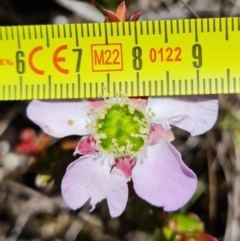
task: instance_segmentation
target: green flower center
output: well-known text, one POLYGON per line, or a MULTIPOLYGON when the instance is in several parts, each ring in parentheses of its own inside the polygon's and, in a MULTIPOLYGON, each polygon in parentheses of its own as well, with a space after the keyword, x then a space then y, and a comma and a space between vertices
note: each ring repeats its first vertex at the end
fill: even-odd
POLYGON ((124 102, 125 104, 116 103, 106 107, 102 110, 95 123, 95 130, 94 137, 97 142, 99 148, 103 150, 116 156, 128 156, 140 151, 145 144, 148 138, 149 130, 148 123, 145 114, 134 106, 133 104, 124 102))

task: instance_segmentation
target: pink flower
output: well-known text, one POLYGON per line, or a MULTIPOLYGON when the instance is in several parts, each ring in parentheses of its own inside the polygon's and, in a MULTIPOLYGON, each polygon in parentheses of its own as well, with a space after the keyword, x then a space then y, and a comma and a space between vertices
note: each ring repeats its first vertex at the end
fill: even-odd
POLYGON ((98 202, 106 198, 111 216, 115 217, 120 215, 126 207, 128 196, 127 182, 132 179, 136 193, 143 199, 155 206, 163 207, 165 211, 174 211, 183 206, 191 197, 195 191, 197 183, 197 179, 195 175, 183 162, 180 154, 170 142, 174 139, 171 129, 171 124, 189 132, 193 135, 199 135, 210 129, 216 121, 218 109, 218 102, 216 97, 189 97, 167 98, 129 99, 124 94, 114 98, 110 98, 103 101, 96 100, 88 101, 64 101, 50 102, 32 101, 28 107, 27 116, 37 124, 48 134, 59 138, 70 135, 83 135, 74 153, 83 155, 69 165, 62 181, 62 194, 67 204, 73 209, 81 208, 89 199, 93 210, 98 202))

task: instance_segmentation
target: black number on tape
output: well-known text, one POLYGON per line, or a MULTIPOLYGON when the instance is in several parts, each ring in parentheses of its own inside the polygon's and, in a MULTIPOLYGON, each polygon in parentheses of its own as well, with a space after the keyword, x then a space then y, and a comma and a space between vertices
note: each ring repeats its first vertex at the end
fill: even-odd
POLYGON ((134 70, 141 70, 142 68, 143 63, 142 62, 142 51, 141 47, 137 46, 135 48, 134 46, 132 50, 133 62, 133 66, 134 70))
POLYGON ((77 52, 77 57, 76 68, 75 72, 79 72, 80 70, 82 55, 82 49, 74 49, 71 51, 76 52, 77 52))
POLYGON ((193 65, 195 68, 199 68, 202 67, 202 46, 199 44, 194 44, 192 47, 192 55, 195 60, 194 62, 193 60, 193 65))
POLYGON ((18 74, 22 74, 25 73, 25 61, 23 59, 24 55, 25 56, 23 51, 17 51, 16 54, 16 70, 18 74))

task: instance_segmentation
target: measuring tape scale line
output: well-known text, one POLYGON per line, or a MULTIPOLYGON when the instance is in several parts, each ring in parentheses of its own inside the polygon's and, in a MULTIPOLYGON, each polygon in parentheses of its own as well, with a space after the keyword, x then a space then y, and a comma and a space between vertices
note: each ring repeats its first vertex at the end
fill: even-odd
MULTIPOLYGON (((79 41, 78 36, 85 37, 96 37, 96 25, 98 25, 98 36, 102 37, 103 28, 104 26, 105 43, 108 44, 108 31, 107 25, 110 24, 110 28, 111 36, 115 35, 114 34, 114 24, 118 25, 117 26, 117 30, 115 34, 120 37, 119 30, 122 26, 122 36, 126 36, 126 24, 130 25, 129 26, 127 35, 132 35, 132 26, 134 26, 135 39, 135 43, 138 44, 137 37, 137 30, 140 29, 140 34, 143 35, 144 34, 149 35, 150 33, 149 29, 152 29, 152 34, 156 34, 155 27, 157 22, 158 28, 158 34, 162 34, 161 26, 163 21, 164 25, 165 42, 168 43, 168 26, 170 26, 170 33, 172 34, 176 33, 179 34, 179 22, 182 21, 182 34, 187 32, 192 33, 192 24, 194 21, 194 29, 196 42, 198 42, 198 21, 201 21, 201 30, 202 34, 205 31, 210 32, 210 25, 212 25, 211 31, 216 32, 216 20, 219 26, 219 31, 222 32, 222 21, 225 20, 225 37, 228 41, 228 21, 231 20, 231 24, 232 28, 231 31, 235 31, 235 27, 234 20, 237 19, 238 21, 238 32, 240 28, 240 22, 239 18, 222 18, 218 19, 214 18, 212 19, 193 19, 158 21, 135 22, 109 23, 79 24, 75 24, 75 30, 76 46, 79 47, 79 41), (188 31, 185 26, 188 21, 188 31), (174 33, 174 21, 176 25, 174 33), (206 26, 208 30, 204 30, 204 26, 206 26), (78 27, 82 30, 78 33, 78 27), (146 24, 144 28, 142 24, 146 24), (139 23, 140 27, 136 25, 139 23), (152 26, 149 27, 150 22, 152 26), (207 25, 203 22, 206 21, 207 25), (93 28, 90 30, 90 26, 93 28)), ((5 40, 14 40, 16 34, 17 40, 18 48, 21 48, 21 39, 26 40, 26 32, 28 32, 28 39, 38 39, 39 37, 37 33, 38 32, 37 28, 39 28, 40 32, 40 39, 46 38, 46 46, 50 47, 49 33, 51 32, 52 36, 51 35, 52 39, 56 38, 72 38, 72 29, 73 25, 32 25, 34 26, 8 27, 0 27, 0 40, 4 40, 2 32, 5 28, 5 40), (66 27, 69 26, 68 33, 67 35, 66 31, 66 27), (22 36, 20 36, 20 28, 22 28, 22 36), (11 33, 9 37, 8 29, 9 28, 11 33), (57 31, 57 37, 55 33, 53 33, 57 31), (44 30, 46 35, 43 34, 44 30)))
POLYGON ((89 83, 89 91, 87 91, 87 84, 83 82, 83 88, 81 87, 80 76, 79 74, 77 84, 58 84, 51 85, 51 75, 48 79, 48 87, 46 84, 28 85, 24 86, 22 76, 20 76, 19 85, 19 92, 16 85, 12 86, 10 85, 6 86, 4 85, 2 89, 2 100, 8 100, 10 96, 14 96, 13 100, 22 99, 33 99, 46 99, 91 98, 97 97, 104 94, 103 87, 106 88, 108 93, 115 93, 121 91, 130 95, 128 96, 176 96, 180 95, 219 94, 230 94, 239 92, 240 78, 234 78, 230 79, 230 72, 229 68, 226 72, 226 80, 221 78, 220 83, 220 87, 218 79, 201 79, 202 83, 200 86, 199 70, 196 70, 196 82, 193 78, 190 81, 186 79, 182 80, 169 80, 169 72, 166 73, 166 81, 162 80, 146 81, 144 80, 140 81, 138 71, 136 74, 136 81, 125 81, 117 83, 113 81, 110 81, 110 74, 107 74, 107 78, 106 82, 96 83, 95 84, 89 83), (19 97, 17 97, 17 92, 21 93, 19 97), (83 89, 83 93, 81 93, 81 89, 83 89), (197 92, 193 90, 197 88, 197 92), (93 91, 96 95, 92 95, 93 91), (86 94, 90 92, 90 95, 86 94), (54 89, 52 93, 52 88, 54 89))
POLYGON ((238 41, 240 36, 240 18, 213 18, 215 19, 179 20, 110 23, 80 24, 62 25, 42 25, 10 27, 0 27, 0 100, 35 99, 93 98, 102 93, 102 86, 106 87, 111 96, 116 92, 123 91, 129 96, 217 94, 240 93, 240 70, 237 55, 240 50, 238 41))

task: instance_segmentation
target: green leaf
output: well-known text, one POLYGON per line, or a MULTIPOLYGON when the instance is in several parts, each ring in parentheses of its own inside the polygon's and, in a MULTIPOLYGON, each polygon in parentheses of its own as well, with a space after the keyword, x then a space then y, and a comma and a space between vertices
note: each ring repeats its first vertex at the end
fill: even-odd
POLYGON ((201 233, 204 232, 204 225, 197 215, 193 214, 190 214, 174 213, 169 215, 169 218, 167 222, 167 227, 168 227, 173 230, 174 233, 194 238, 195 237, 201 233))

